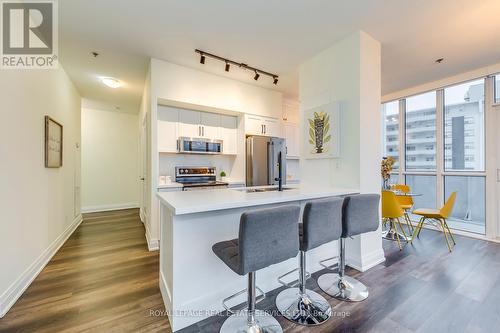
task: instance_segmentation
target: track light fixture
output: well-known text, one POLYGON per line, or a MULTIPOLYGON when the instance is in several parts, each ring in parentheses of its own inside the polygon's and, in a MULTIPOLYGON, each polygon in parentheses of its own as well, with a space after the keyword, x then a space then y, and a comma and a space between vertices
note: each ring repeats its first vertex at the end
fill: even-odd
POLYGON ((279 76, 275 74, 267 72, 251 66, 247 65, 248 64, 238 62, 225 58, 197 49, 194 49, 196 53, 200 54, 200 63, 203 64, 205 63, 205 58, 208 57, 221 61, 225 62, 225 72, 229 72, 231 64, 237 66, 242 69, 247 70, 252 70, 255 74, 253 79, 257 81, 261 75, 265 75, 271 77, 273 80, 273 84, 277 86, 278 82, 279 76))
POLYGON ((258 72, 257 71, 256 69, 255 71, 254 81, 255 79, 257 81, 258 80, 260 76, 258 72))

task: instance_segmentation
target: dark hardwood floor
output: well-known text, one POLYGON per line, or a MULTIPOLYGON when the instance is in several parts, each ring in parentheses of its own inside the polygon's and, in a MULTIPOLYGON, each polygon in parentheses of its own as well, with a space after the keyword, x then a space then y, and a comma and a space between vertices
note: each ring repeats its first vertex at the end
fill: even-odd
POLYGON ((138 217, 138 210, 123 210, 123 211, 89 214, 85 216, 82 223, 12 308, 0 321, 0 332, 150 332, 170 332, 170 326, 167 317, 155 317, 150 315, 150 310, 164 309, 158 285, 158 252, 149 252, 146 245, 144 228, 138 217))
MULTIPOLYGON (((115 212, 86 215, 84 221, 4 318, 0 320, 0 332, 171 332, 166 316, 151 315, 154 311, 164 309, 158 286, 158 252, 148 252, 144 236, 144 228, 139 220, 137 209, 115 212)), ((370 286, 370 297, 362 303, 340 302, 327 296, 336 316, 322 326, 306 328, 292 324, 282 317, 277 317, 286 333, 323 332, 498 332, 500 325, 500 244, 457 236, 457 245, 452 253, 448 252, 443 235, 435 231, 423 230, 419 240, 400 251, 395 243, 383 241, 387 261, 363 273, 351 269, 346 272, 370 286)), ((213 317, 181 331, 203 333, 218 332, 225 316, 213 317)), ((268 298, 257 306, 261 309, 274 310, 274 298, 280 290, 268 293, 268 298)), ((316 283, 317 273, 308 282, 308 288, 319 291, 316 283)))
MULTIPOLYGON (((483 332, 487 333, 500 331, 500 244, 456 236, 457 244, 453 252, 449 253, 442 233, 430 230, 423 230, 419 239, 415 240, 413 246, 408 245, 400 252, 396 243, 384 240, 383 244, 387 261, 363 273, 348 268, 347 274, 357 278, 369 287, 370 295, 367 300, 357 303, 340 302, 326 295, 333 309, 334 315, 327 323, 316 327, 305 327, 293 324, 282 317, 276 317, 286 333, 375 332, 427 332, 432 333, 457 332, 483 332)), ((180 331, 182 333, 201 333, 218 332, 226 317, 220 316, 211 318, 180 331)), ((268 293, 267 299, 257 305, 258 309, 275 311, 274 298, 284 288, 268 293)), ((317 272, 308 281, 308 288, 323 294, 316 284, 317 277, 324 272, 317 272)))

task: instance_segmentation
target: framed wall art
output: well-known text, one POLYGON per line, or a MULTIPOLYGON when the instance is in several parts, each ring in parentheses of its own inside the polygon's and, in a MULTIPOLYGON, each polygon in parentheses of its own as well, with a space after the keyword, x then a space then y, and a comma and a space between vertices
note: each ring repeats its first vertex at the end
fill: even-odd
POLYGON ((304 136, 306 139, 305 146, 305 158, 336 158, 340 157, 340 104, 337 102, 332 102, 327 104, 309 109, 304 111, 305 123, 304 121, 306 134, 304 136))
POLYGON ((48 116, 45 116, 45 168, 57 168, 62 167, 63 159, 63 126, 59 123, 53 119, 48 116))

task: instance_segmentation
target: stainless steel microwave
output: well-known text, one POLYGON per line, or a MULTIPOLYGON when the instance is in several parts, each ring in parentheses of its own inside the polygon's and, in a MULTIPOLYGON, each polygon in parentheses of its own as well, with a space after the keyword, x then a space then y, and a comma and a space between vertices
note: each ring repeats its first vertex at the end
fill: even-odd
POLYGON ((222 154, 223 150, 223 140, 216 140, 200 138, 194 138, 180 137, 178 140, 178 151, 181 153, 206 154, 222 154))

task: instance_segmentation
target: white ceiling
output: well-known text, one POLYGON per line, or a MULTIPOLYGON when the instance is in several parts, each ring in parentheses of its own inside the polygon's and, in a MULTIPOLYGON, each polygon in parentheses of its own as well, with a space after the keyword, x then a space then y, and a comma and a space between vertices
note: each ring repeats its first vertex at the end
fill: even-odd
POLYGON ((60 53, 61 61, 83 97, 99 101, 128 112, 138 112, 149 57, 153 57, 282 91, 292 98, 298 94, 298 65, 353 31, 364 30, 382 43, 382 85, 384 94, 488 65, 500 62, 500 0, 365 0, 350 1, 340 0, 254 0, 250 1, 218 0, 146 0, 67 0, 59 2, 59 15, 60 53), (199 58, 194 52, 195 47, 281 75, 279 85, 274 87, 266 76, 255 82, 252 73, 234 69, 225 74, 223 64, 207 58, 206 66, 199 64, 199 58), (124 87, 113 90, 102 85, 97 79, 101 76, 111 76, 123 81, 124 87), (89 53, 95 50, 101 54, 95 60, 89 53), (443 64, 435 64, 434 59, 445 57, 443 64))

